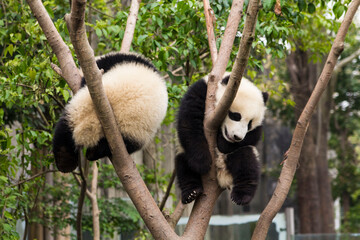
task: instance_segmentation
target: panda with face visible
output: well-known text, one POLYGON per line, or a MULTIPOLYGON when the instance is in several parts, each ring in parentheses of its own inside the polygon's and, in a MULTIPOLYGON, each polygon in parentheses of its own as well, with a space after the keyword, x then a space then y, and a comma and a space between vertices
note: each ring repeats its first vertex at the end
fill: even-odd
MULTIPOLYGON (((132 53, 125 53, 113 52, 96 58, 96 62, 99 69, 103 69, 102 81, 104 89, 113 110, 117 124, 122 135, 127 151, 132 153, 144 147, 154 136, 157 130, 160 126, 166 114, 168 101, 167 88, 164 80, 153 64, 147 59, 140 55, 132 53)), ((97 117, 91 97, 84 78, 82 78, 82 88, 76 93, 72 99, 66 106, 63 114, 56 125, 53 140, 53 151, 57 168, 62 172, 72 172, 78 165, 79 152, 82 146, 87 148, 86 155, 88 160, 96 160, 106 156, 111 158, 111 152, 99 120, 97 117)))
MULTIPOLYGON (((252 199, 254 195, 258 184, 260 173, 260 166, 258 154, 255 146, 261 137, 262 133, 262 124, 266 109, 265 104, 268 98, 268 94, 259 90, 254 84, 247 79, 243 78, 235 98, 218 132, 217 141, 217 150, 219 158, 216 163, 218 184, 223 188, 227 188, 231 189, 231 198, 233 202, 239 205, 244 205, 249 203, 252 199)), ((181 102, 177 119, 177 131, 179 140, 182 150, 175 158, 176 170, 178 180, 178 184, 181 190, 181 197, 182 203, 187 204, 194 200, 203 193, 203 188, 201 176, 209 172, 211 165, 211 158, 207 141, 204 134, 203 124, 207 89, 207 76, 194 84, 188 89, 181 102)), ((225 91, 228 81, 230 77, 230 73, 225 73, 223 79, 219 82, 216 94, 216 106, 218 104, 225 91)))

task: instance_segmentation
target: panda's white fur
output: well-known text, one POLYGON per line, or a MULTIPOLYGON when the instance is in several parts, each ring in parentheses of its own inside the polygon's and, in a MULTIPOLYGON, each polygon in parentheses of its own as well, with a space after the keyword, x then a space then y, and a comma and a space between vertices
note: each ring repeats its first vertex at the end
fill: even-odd
MULTIPOLYGON (((230 119, 228 114, 222 124, 221 129, 223 135, 227 141, 231 142, 235 142, 240 141, 245 138, 245 136, 248 132, 261 125, 263 121, 265 113, 266 107, 264 103, 263 94, 252 82, 245 78, 242 78, 240 85, 234 100, 229 110, 232 112, 239 113, 241 114, 241 121, 234 121, 230 119), (251 129, 248 129, 248 125, 251 120, 251 129), (233 136, 237 136, 239 140, 238 140, 233 136)), ((226 85, 222 84, 220 80, 216 94, 216 100, 215 105, 217 106, 226 89, 226 85)), ((230 74, 231 73, 225 73, 224 78, 230 74)))
MULTIPOLYGON (((226 163, 225 162, 226 158, 226 154, 222 153, 216 148, 217 160, 215 163, 217 176, 217 181, 220 187, 222 188, 226 188, 231 190, 233 186, 233 178, 232 176, 226 167, 226 163)), ((256 157, 257 160, 259 160, 259 153, 256 148, 257 147, 251 146, 253 152, 256 157)))
MULTIPOLYGON (((123 136, 127 137, 145 145, 154 137, 156 131, 166 115, 168 97, 165 83, 161 76, 153 70, 140 64, 132 63, 125 63, 117 66, 104 73, 102 78, 105 92, 113 109, 119 128, 123 136)), ((70 126, 73 130, 73 138, 76 145, 87 147, 94 147, 104 135, 101 125, 96 115, 92 101, 87 87, 85 86, 77 92, 77 93, 66 107, 66 115, 70 126)))

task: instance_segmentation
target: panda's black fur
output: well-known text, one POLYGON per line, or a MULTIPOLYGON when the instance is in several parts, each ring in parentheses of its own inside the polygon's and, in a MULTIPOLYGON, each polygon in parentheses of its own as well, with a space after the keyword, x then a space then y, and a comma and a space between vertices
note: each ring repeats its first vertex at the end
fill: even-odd
MULTIPOLYGON (((225 138, 223 134, 228 134, 224 125, 225 131, 219 128, 217 139, 218 151, 220 160, 216 165, 218 182, 221 187, 232 189, 231 196, 233 202, 239 205, 248 204, 253 197, 259 180, 260 168, 260 164, 258 160, 258 155, 255 146, 261 137, 262 133, 262 128, 261 124, 264 116, 265 106, 268 97, 267 93, 263 93, 259 90, 251 83, 247 79, 243 79, 236 97, 232 105, 242 104, 242 92, 245 88, 249 88, 250 93, 255 96, 254 98, 257 102, 258 109, 252 115, 258 118, 255 122, 256 126, 252 126, 252 121, 248 122, 247 130, 246 134, 242 140, 230 141, 225 138)), ((175 158, 176 170, 178 180, 178 184, 181 190, 181 199, 184 204, 189 203, 194 200, 203 193, 203 188, 201 176, 209 172, 211 165, 211 158, 208 144, 205 137, 203 127, 205 104, 207 89, 207 78, 198 81, 189 87, 181 102, 177 119, 177 131, 179 140, 182 150, 175 158)), ((218 93, 225 89, 229 79, 229 73, 227 73, 219 84, 217 92, 217 104, 223 93, 218 93)), ((231 112, 232 107, 230 107, 229 118, 238 121, 242 114, 231 112)), ((233 139, 238 139, 235 135, 233 139)))
MULTIPOLYGON (((97 67, 103 70, 103 84, 105 92, 113 109, 117 122, 121 132, 128 152, 132 153, 140 149, 150 141, 159 127, 166 113, 167 105, 167 92, 165 82, 153 64, 147 59, 140 55, 132 53, 125 53, 113 52, 96 58, 97 67)), ((66 106, 63 114, 56 125, 53 140, 53 151, 57 168, 63 172, 69 172, 74 170, 78 166, 79 150, 83 147, 87 148, 86 156, 88 160, 96 160, 106 156, 111 157, 111 152, 94 109, 86 84, 85 78, 82 76, 81 88, 66 106)))

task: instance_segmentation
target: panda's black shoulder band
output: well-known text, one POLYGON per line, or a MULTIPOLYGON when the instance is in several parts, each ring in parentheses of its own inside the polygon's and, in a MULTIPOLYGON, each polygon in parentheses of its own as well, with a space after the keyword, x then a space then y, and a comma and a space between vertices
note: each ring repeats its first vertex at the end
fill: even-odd
POLYGON ((103 69, 105 73, 115 66, 118 65, 130 63, 133 63, 141 65, 150 69, 152 69, 156 72, 159 72, 158 71, 154 65, 147 59, 141 55, 133 53, 127 53, 113 52, 102 56, 98 58, 96 62, 98 66, 99 69, 103 69))

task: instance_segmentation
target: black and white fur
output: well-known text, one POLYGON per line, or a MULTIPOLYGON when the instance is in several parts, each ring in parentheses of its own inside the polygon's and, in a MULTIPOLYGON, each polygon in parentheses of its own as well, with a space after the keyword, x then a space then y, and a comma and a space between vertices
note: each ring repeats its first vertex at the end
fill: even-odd
MULTIPOLYGON (((104 70, 102 78, 104 89, 111 105, 118 125, 125 143, 128 152, 132 153, 140 149, 152 139, 164 118, 166 114, 168 98, 166 84, 156 68, 145 58, 140 55, 131 53, 126 54, 122 53, 114 52, 96 58, 97 67, 104 70)), ((96 115, 94 107, 84 78, 82 78, 82 87, 73 98, 66 106, 63 114, 56 125, 53 141, 53 151, 57 167, 61 172, 69 172, 74 170, 78 165, 78 154, 81 147, 87 147, 86 157, 90 160, 96 160, 106 156, 111 157, 111 152, 99 121, 96 115)))
MULTIPOLYGON (((261 137, 262 131, 262 124, 266 108, 265 105, 269 94, 262 92, 252 83, 248 79, 243 78, 235 98, 224 121, 219 129, 217 139, 219 158, 216 164, 217 170, 217 178, 219 185, 223 188, 230 188, 232 201, 239 205, 249 204, 255 193, 259 179, 260 171, 260 165, 257 151, 255 146, 261 137)), ((198 81, 190 87, 181 102, 178 114, 177 123, 177 130, 180 143, 183 151, 176 156, 176 169, 179 186, 181 190, 181 198, 183 203, 189 203, 197 198, 203 191, 201 176, 207 173, 211 167, 211 158, 208 144, 205 137, 203 126, 207 85, 207 77, 198 81)), ((219 83, 216 93, 216 106, 223 95, 230 76, 227 72, 219 83)))

